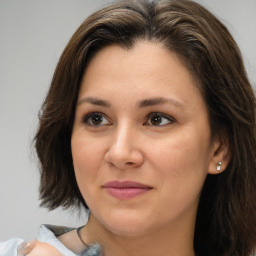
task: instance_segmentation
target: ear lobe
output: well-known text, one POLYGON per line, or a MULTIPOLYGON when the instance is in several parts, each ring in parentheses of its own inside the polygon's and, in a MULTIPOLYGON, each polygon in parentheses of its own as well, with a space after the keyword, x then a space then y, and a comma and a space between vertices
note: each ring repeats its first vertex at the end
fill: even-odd
POLYGON ((231 156, 229 144, 227 140, 218 140, 220 139, 213 141, 212 149, 212 153, 208 168, 208 173, 211 174, 218 174, 224 172, 227 167, 230 161, 231 156))

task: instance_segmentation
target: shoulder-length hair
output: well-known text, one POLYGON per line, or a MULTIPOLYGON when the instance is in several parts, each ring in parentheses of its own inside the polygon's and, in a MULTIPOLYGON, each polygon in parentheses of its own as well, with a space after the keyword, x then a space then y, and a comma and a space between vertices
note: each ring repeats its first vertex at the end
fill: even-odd
POLYGON ((201 196, 196 223, 194 245, 197 256, 232 256, 248 256, 256 245, 256 196, 255 143, 255 97, 251 86, 248 80, 240 52, 234 40, 224 25, 212 14, 199 4, 188 0, 138 1, 127 0, 115 3, 98 11, 85 20, 73 35, 60 58, 54 74, 48 94, 43 104, 40 114, 40 123, 38 131, 35 137, 35 144, 41 167, 41 178, 40 193, 42 204, 50 209, 54 209, 60 206, 65 208, 87 206, 79 191, 74 174, 71 151, 71 136, 77 99, 82 76, 90 59, 100 50, 104 47, 115 44, 129 49, 139 40, 160 43, 178 55, 193 76, 200 91, 205 100, 209 113, 212 136, 221 136, 228 141, 231 153, 231 160, 225 172, 217 175, 208 175, 201 196))

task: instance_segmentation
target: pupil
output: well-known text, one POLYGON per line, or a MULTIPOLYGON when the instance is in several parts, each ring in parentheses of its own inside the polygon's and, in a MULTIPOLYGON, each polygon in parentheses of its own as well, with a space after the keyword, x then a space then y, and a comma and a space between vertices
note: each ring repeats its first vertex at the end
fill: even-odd
POLYGON ((94 115, 92 118, 92 123, 95 125, 97 125, 101 123, 102 121, 102 117, 99 115, 94 115))
POLYGON ((154 125, 159 125, 161 123, 162 119, 160 116, 153 116, 151 119, 151 123, 154 125))

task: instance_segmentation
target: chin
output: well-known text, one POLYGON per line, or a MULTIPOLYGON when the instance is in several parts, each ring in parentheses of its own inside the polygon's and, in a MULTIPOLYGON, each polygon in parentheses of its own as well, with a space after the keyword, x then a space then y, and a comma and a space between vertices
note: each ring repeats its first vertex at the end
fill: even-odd
POLYGON ((126 216, 122 215, 124 216, 118 217, 108 218, 108 220, 105 220, 106 225, 104 225, 110 232, 116 235, 120 236, 131 237, 143 235, 149 231, 149 222, 144 218, 139 218, 135 216, 126 216))

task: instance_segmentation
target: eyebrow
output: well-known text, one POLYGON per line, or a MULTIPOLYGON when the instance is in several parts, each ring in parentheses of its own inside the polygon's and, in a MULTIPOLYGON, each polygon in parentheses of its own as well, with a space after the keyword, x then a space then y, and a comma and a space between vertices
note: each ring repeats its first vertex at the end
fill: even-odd
POLYGON ((170 98, 158 97, 155 98, 147 99, 140 101, 138 105, 140 108, 152 106, 156 105, 160 105, 166 103, 171 103, 171 104, 176 106, 179 107, 184 108, 184 105, 178 101, 170 98))
POLYGON ((87 98, 82 98, 82 99, 78 101, 77 105, 79 105, 86 102, 91 104, 100 106, 110 108, 111 106, 111 104, 104 100, 97 98, 89 97, 85 97, 87 98))
MULTIPOLYGON (((167 103, 171 103, 171 104, 181 108, 184 108, 184 105, 178 101, 174 100, 175 99, 160 97, 155 97, 157 98, 152 98, 143 100, 138 102, 137 106, 139 107, 137 108, 143 108, 152 106, 159 105, 167 103)), ((87 98, 83 98, 78 101, 77 105, 81 105, 83 103, 89 103, 95 105, 104 107, 111 108, 111 103, 107 101, 98 98, 90 97, 85 97, 87 98)))

